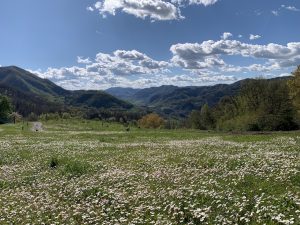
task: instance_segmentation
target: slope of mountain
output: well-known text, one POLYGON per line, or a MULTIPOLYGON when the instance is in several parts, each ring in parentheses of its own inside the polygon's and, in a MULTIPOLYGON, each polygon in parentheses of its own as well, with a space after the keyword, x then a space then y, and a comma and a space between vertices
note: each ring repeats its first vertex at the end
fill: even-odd
POLYGON ((69 106, 103 108, 107 109, 124 110, 133 108, 133 105, 117 98, 102 91, 69 91, 62 88, 47 79, 43 79, 27 71, 12 65, 11 67, 0 67, 0 93, 9 96, 16 110, 17 111, 24 115, 28 115, 30 112, 34 112, 38 114, 45 112, 56 112, 65 110, 69 106))
POLYGON ((104 91, 107 93, 121 99, 126 100, 130 100, 132 95, 133 96, 136 93, 142 89, 126 88, 125 88, 114 87, 110 88, 104 91))
MULTIPOLYGON (((226 84, 220 84, 213 86, 188 87, 164 86, 141 89, 142 90, 132 91, 132 95, 124 95, 125 97, 122 96, 122 88, 119 88, 117 91, 119 98, 124 99, 133 103, 140 105, 145 105, 151 108, 155 111, 161 114, 166 116, 177 117, 186 117, 191 111, 195 109, 199 109, 203 104, 207 103, 210 105, 214 105, 224 96, 232 96, 237 93, 241 86, 241 81, 230 85, 226 84)), ((108 90, 111 95, 115 93, 108 90)))
MULTIPOLYGON (((112 92, 109 88, 107 92, 113 95, 117 94, 119 98, 124 99, 135 104, 142 106, 146 106, 158 113, 166 117, 185 118, 189 115, 192 110, 198 109, 206 103, 211 106, 215 105, 219 102, 222 97, 227 96, 233 96, 237 94, 243 84, 250 79, 246 79, 244 80, 238 81, 232 84, 219 84, 212 86, 194 86, 186 87, 168 86, 164 86, 141 89, 136 89, 130 90, 131 96, 127 89, 121 88, 115 88, 112 92)), ((285 80, 290 78, 288 77, 279 77, 272 79, 276 79, 285 80)))
POLYGON ((10 67, 0 67, 0 85, 5 86, 12 88, 17 91, 25 93, 32 94, 49 98, 57 97, 65 95, 70 92, 58 86, 52 82, 46 79, 43 79, 27 71, 17 67, 12 66, 10 67))
POLYGON ((69 95, 67 99, 66 97, 66 101, 69 105, 76 106, 84 106, 98 108, 122 109, 129 109, 133 107, 134 106, 130 103, 126 102, 115 97, 102 91, 73 91, 71 95, 69 95))

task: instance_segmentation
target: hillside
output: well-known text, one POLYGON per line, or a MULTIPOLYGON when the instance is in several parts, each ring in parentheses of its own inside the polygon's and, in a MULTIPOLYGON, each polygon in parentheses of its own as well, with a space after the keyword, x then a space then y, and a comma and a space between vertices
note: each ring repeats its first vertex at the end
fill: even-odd
MULTIPOLYGON (((207 103, 210 105, 214 105, 224 96, 231 96, 235 95, 240 88, 242 82, 237 82, 230 85, 225 84, 221 84, 213 86, 187 87, 165 86, 147 88, 135 91, 132 91, 132 95, 125 94, 123 98, 122 93, 122 88, 119 88, 117 92, 119 98, 123 99, 142 106, 147 106, 153 110, 161 114, 166 116, 177 117, 186 117, 191 111, 195 109, 199 109, 203 104, 207 103)), ((112 92, 109 88, 107 92, 113 95, 116 93, 116 89, 112 92)))
POLYGON ((48 112, 54 112, 65 111, 69 106, 84 107, 89 107, 109 109, 122 110, 133 108, 133 105, 117 98, 102 91, 72 91, 66 90, 58 86, 49 80, 41 78, 25 70, 14 66, 8 67, 0 67, 0 93, 9 96, 15 109, 15 110, 24 115, 28 115, 31 111, 37 114, 48 112))
MULTIPOLYGON (((185 118, 189 115, 191 111, 199 108, 206 103, 211 106, 216 105, 222 97, 227 96, 235 96, 245 81, 246 83, 249 79, 244 80, 238 81, 232 84, 219 84, 212 86, 201 86, 179 87, 175 86, 167 85, 156 87, 141 89, 130 89, 130 91, 126 88, 116 88, 105 90, 110 94, 117 96, 122 99, 141 106, 146 106, 158 113, 166 117, 185 118)), ((288 79, 288 77, 283 77, 281 78, 272 78, 275 79, 288 79)))
POLYGON ((58 86, 52 82, 46 79, 43 79, 27 71, 17 67, 12 66, 10 67, 0 67, 0 86, 6 86, 12 88, 17 91, 29 94, 32 94, 42 96, 51 99, 54 97, 58 97, 63 96, 70 92, 58 86))

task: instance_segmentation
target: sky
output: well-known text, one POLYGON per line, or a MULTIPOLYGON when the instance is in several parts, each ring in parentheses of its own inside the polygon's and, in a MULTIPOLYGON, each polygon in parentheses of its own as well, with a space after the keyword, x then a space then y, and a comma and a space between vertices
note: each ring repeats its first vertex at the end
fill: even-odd
POLYGON ((14 65, 28 70, 41 77, 46 78, 67 89, 106 89, 112 87, 128 87, 141 88, 164 85, 191 86, 213 85, 219 83, 230 83, 250 77, 264 77, 269 78, 289 75, 300 63, 300 0, 294 0, 105 0, 0 0, 0 66, 14 65))

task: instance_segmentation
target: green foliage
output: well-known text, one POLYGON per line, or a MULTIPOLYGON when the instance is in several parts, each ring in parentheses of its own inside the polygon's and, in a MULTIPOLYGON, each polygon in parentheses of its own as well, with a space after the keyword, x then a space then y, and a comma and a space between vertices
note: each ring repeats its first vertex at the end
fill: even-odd
POLYGON ((0 95, 0 125, 2 122, 2 124, 7 122, 9 121, 9 117, 12 109, 11 108, 10 102, 9 102, 8 98, 2 95, 0 95))
POLYGON ((292 73, 293 77, 288 82, 289 89, 291 98, 295 107, 297 111, 297 119, 299 123, 300 121, 300 64, 297 69, 292 73))
POLYGON ((88 171, 89 165, 86 163, 77 160, 73 161, 71 160, 65 163, 63 172, 70 175, 68 176, 80 176, 84 174, 88 171))
POLYGON ((190 116, 190 121, 192 125, 193 128, 204 130, 209 130, 213 128, 214 126, 214 119, 211 111, 208 105, 209 104, 205 104, 201 109, 200 111, 192 111, 191 115, 190 116))
POLYGON ((264 131, 287 130, 297 129, 297 125, 295 121, 295 110, 289 95, 289 88, 285 80, 276 80, 254 79, 244 82, 238 95, 234 97, 224 96, 217 105, 211 109, 209 109, 208 105, 204 105, 200 111, 193 111, 190 117, 194 128, 203 129, 215 128, 222 131, 264 131))
POLYGON ((60 158, 56 156, 52 156, 48 162, 49 163, 47 163, 50 169, 58 169, 62 175, 65 175, 69 177, 78 177, 88 172, 90 166, 88 163, 77 160, 71 159, 66 157, 60 158))

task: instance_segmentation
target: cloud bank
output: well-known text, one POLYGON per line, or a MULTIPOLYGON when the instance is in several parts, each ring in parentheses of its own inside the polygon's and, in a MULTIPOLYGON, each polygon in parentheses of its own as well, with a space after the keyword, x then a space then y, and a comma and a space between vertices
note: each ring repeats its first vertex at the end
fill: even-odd
POLYGON ((271 43, 264 45, 244 43, 238 40, 228 39, 233 36, 230 32, 225 32, 218 41, 210 40, 204 41, 200 43, 180 43, 172 45, 170 49, 172 56, 169 60, 162 61, 153 59, 146 54, 136 50, 117 50, 109 54, 101 52, 96 55, 93 59, 89 58, 77 57, 77 61, 78 65, 70 67, 54 68, 49 68, 45 71, 32 71, 42 78, 47 78, 68 89, 104 89, 115 86, 128 87, 147 87, 171 84, 180 86, 193 85, 201 85, 214 84, 218 82, 232 82, 238 79, 246 73, 251 76, 255 75, 269 76, 272 74, 286 74, 287 69, 293 70, 294 67, 300 64, 300 42, 292 42, 282 45, 271 43), (251 63, 241 66, 238 62, 236 66, 229 63, 231 57, 242 59, 246 59, 255 63, 251 63))

